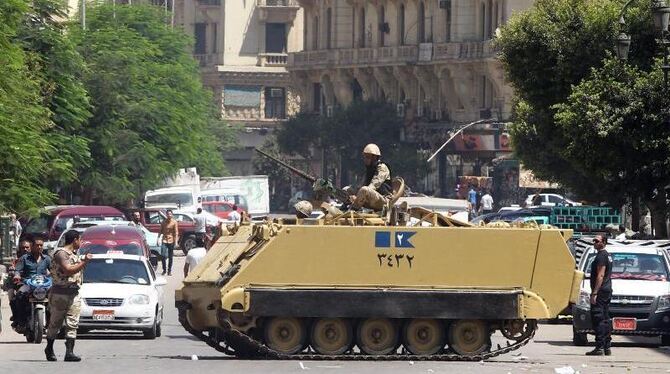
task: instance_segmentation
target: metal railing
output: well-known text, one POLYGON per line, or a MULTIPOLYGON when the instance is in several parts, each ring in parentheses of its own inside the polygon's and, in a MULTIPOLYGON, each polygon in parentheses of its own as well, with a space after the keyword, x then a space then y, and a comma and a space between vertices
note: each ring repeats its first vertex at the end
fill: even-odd
POLYGON ((287 65, 288 59, 288 54, 284 53, 260 53, 258 56, 259 61, 257 66, 270 66, 268 67, 277 66, 282 67, 287 65))
POLYGON ((257 0, 257 6, 268 7, 299 7, 297 0, 257 0))

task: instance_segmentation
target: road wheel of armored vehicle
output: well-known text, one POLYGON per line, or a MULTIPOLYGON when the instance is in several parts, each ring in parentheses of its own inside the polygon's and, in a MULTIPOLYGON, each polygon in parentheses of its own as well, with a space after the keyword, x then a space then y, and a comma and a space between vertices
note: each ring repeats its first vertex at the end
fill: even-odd
POLYGON ((302 351, 305 346, 307 334, 304 322, 300 319, 288 317, 274 317, 268 321, 265 325, 264 335, 266 344, 272 349, 284 354, 291 355, 302 351))
POLYGON ((349 320, 340 318, 321 318, 314 322, 311 329, 311 346, 318 353, 326 355, 339 355, 345 353, 352 347, 353 339, 353 329, 349 320))
POLYGON ((413 354, 420 355, 431 355, 437 353, 444 347, 446 335, 443 323, 435 319, 412 319, 405 324, 403 331, 403 343, 406 349, 413 354))
POLYGON ((396 323, 389 319, 383 318, 370 318, 360 322, 357 331, 357 344, 363 353, 374 355, 385 355, 393 352, 398 348, 399 332, 396 323))
POLYGON ((467 356, 476 355, 488 351, 491 347, 489 326, 484 321, 480 320, 456 320, 449 327, 448 340, 450 348, 455 352, 461 355, 467 356))
POLYGON ((500 329, 503 336, 508 339, 518 341, 523 340, 527 338, 535 331, 536 327, 536 321, 532 320, 522 320, 518 319, 516 320, 507 320, 503 321, 501 329, 500 329))

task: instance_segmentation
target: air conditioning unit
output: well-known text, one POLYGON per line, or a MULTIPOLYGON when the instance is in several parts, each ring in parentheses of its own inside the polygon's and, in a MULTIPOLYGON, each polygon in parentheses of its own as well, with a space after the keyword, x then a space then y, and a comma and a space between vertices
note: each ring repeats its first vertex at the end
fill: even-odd
POLYGON ((284 96, 284 90, 281 88, 271 88, 270 91, 270 97, 275 98, 279 98, 284 96))
POLYGON ((403 104, 397 104, 396 108, 397 116, 401 118, 404 118, 405 116, 405 105, 403 104))
POLYGON ((333 113, 334 109, 332 105, 328 105, 326 109, 326 117, 330 117, 329 118, 333 116, 333 113))
POLYGON ((444 9, 449 9, 450 7, 451 0, 438 0, 439 6, 439 8, 444 9))

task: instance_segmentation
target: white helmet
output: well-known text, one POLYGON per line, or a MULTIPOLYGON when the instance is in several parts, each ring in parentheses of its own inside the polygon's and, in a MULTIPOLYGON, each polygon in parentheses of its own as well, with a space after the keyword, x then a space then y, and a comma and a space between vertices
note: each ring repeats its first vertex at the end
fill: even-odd
POLYGON ((363 151, 363 154, 369 154, 377 156, 381 156, 381 153, 379 147, 375 144, 371 143, 367 145, 366 145, 363 151))

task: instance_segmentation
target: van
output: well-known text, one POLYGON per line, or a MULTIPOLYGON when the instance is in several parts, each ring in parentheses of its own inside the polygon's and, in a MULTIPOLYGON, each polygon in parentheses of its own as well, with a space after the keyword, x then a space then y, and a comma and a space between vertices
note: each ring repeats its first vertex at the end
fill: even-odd
POLYGON ((109 206, 52 206, 46 207, 39 217, 33 218, 28 221, 24 230, 23 235, 43 238, 45 241, 45 247, 48 248, 54 244, 58 239, 62 233, 76 222, 97 221, 124 221, 127 219, 120 210, 109 206))
POLYGON ((187 187, 168 187, 154 190, 150 190, 145 193, 144 205, 148 208, 155 208, 178 209, 190 211, 195 211, 200 204, 200 198, 196 193, 193 188, 187 187))

